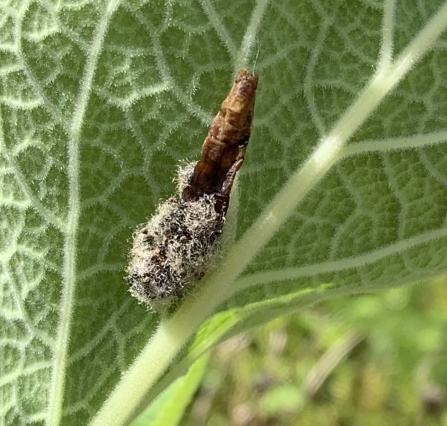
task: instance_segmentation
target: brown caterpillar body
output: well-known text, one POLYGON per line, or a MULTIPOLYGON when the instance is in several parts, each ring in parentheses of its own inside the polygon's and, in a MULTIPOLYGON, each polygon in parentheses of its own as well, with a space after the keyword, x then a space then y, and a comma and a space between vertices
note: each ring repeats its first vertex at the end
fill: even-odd
POLYGON ((229 94, 222 104, 219 112, 214 119, 202 147, 201 159, 196 164, 190 183, 183 191, 182 196, 184 200, 196 200, 204 195, 215 194, 226 200, 222 205, 221 213, 225 214, 228 207, 229 197, 236 174, 242 165, 250 135, 254 111, 255 99, 258 82, 258 76, 254 72, 250 73, 247 69, 239 73, 229 94))

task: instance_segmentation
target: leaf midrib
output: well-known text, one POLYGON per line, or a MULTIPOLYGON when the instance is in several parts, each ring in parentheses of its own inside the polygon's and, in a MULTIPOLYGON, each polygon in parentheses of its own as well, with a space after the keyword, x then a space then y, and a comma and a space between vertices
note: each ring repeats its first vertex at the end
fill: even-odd
POLYGON ((80 151, 81 133, 87 107, 92 89, 93 81, 99 57, 102 51, 110 20, 120 4, 120 0, 112 0, 108 4, 94 33, 80 85, 80 89, 69 130, 68 139, 68 208, 67 224, 64 236, 64 255, 62 300, 60 307, 60 320, 58 325, 56 345, 54 352, 51 386, 49 396, 49 404, 47 424, 52 425, 60 424, 62 416, 62 410, 72 318, 75 304, 76 277, 77 239, 81 207, 80 202, 80 151))
MULTIPOLYGON (((140 395, 146 393, 152 383, 159 378, 170 361, 169 357, 174 356, 194 332, 197 324, 203 321, 206 315, 226 297, 239 290, 233 285, 229 291, 221 291, 237 278, 254 256, 265 244, 307 194, 333 166, 340 158, 348 140, 378 106, 384 98, 431 48, 436 40, 447 25, 447 2, 428 24, 413 40, 394 62, 382 62, 366 88, 359 97, 340 119, 333 129, 320 143, 314 152, 283 188, 256 221, 228 253, 219 266, 193 298, 189 298, 168 321, 162 321, 149 343, 123 377, 92 423, 93 424, 108 424, 112 418, 118 425, 120 420, 125 417, 124 412, 133 409, 129 405, 129 398, 135 408, 139 402, 130 396, 138 387, 140 395), (150 377, 141 378, 140 371, 150 371, 150 377), (176 339, 167 347, 168 336, 176 339), (162 360, 160 354, 166 354, 162 360), (172 345, 177 346, 174 351, 172 345)), ((389 37, 382 38, 389 42, 389 37)))

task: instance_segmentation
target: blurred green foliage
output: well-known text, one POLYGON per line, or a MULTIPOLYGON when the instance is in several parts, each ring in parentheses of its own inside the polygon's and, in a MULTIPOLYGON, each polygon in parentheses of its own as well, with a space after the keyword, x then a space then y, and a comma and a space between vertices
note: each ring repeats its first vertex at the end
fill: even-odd
POLYGON ((420 426, 447 425, 446 393, 447 387, 447 277, 441 277, 430 283, 391 290, 375 295, 364 295, 356 297, 339 297, 289 316, 277 319, 250 334, 229 340, 215 350, 202 386, 181 425, 237 426, 324 425, 372 425, 415 425, 420 426))

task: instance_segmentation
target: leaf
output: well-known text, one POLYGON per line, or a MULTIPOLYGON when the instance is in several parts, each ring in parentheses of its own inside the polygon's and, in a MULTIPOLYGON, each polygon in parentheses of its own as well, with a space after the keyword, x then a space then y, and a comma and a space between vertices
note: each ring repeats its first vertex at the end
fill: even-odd
POLYGON ((177 380, 164 392, 155 400, 153 404, 134 421, 130 426, 145 426, 149 425, 156 426, 173 426, 178 425, 182 417, 183 412, 191 401, 197 389, 200 385, 208 363, 209 357, 209 353, 199 359, 192 365, 187 374, 177 380))
POLYGON ((305 400, 301 390, 296 386, 289 384, 280 386, 266 392, 266 394, 261 396, 259 404, 261 411, 265 417, 275 418, 284 412, 288 411, 292 412, 303 405, 305 400))
POLYGON ((446 46, 447 4, 440 1, 410 2, 352 2, 184 1, 114 2, 5 2, 0 13, 0 233, 2 407, 0 421, 7 425, 126 424, 145 407, 143 402, 170 365, 169 381, 180 374, 173 359, 193 360, 185 346, 212 312, 220 311, 223 332, 206 333, 214 319, 204 324, 195 344, 203 350, 230 334, 334 294, 361 292, 420 281, 444 273, 447 265, 447 211, 446 46), (193 296, 168 320, 149 314, 128 295, 123 277, 132 231, 154 211, 159 200, 168 197, 174 190, 173 178, 178 160, 197 159, 207 127, 227 92, 236 71, 254 65, 260 76, 254 129, 240 177, 240 200, 232 199, 233 219, 237 221, 237 236, 216 271, 206 276, 193 296))

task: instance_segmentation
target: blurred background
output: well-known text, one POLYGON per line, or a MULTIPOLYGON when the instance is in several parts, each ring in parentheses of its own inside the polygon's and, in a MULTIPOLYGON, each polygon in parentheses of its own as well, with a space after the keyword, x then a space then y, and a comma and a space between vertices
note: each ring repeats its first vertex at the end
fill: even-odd
POLYGON ((240 426, 321 425, 327 426, 374 425, 447 425, 447 276, 428 283, 385 291, 375 295, 336 298, 274 321, 246 335, 235 337, 216 348, 213 352, 202 384, 180 425, 240 426))

